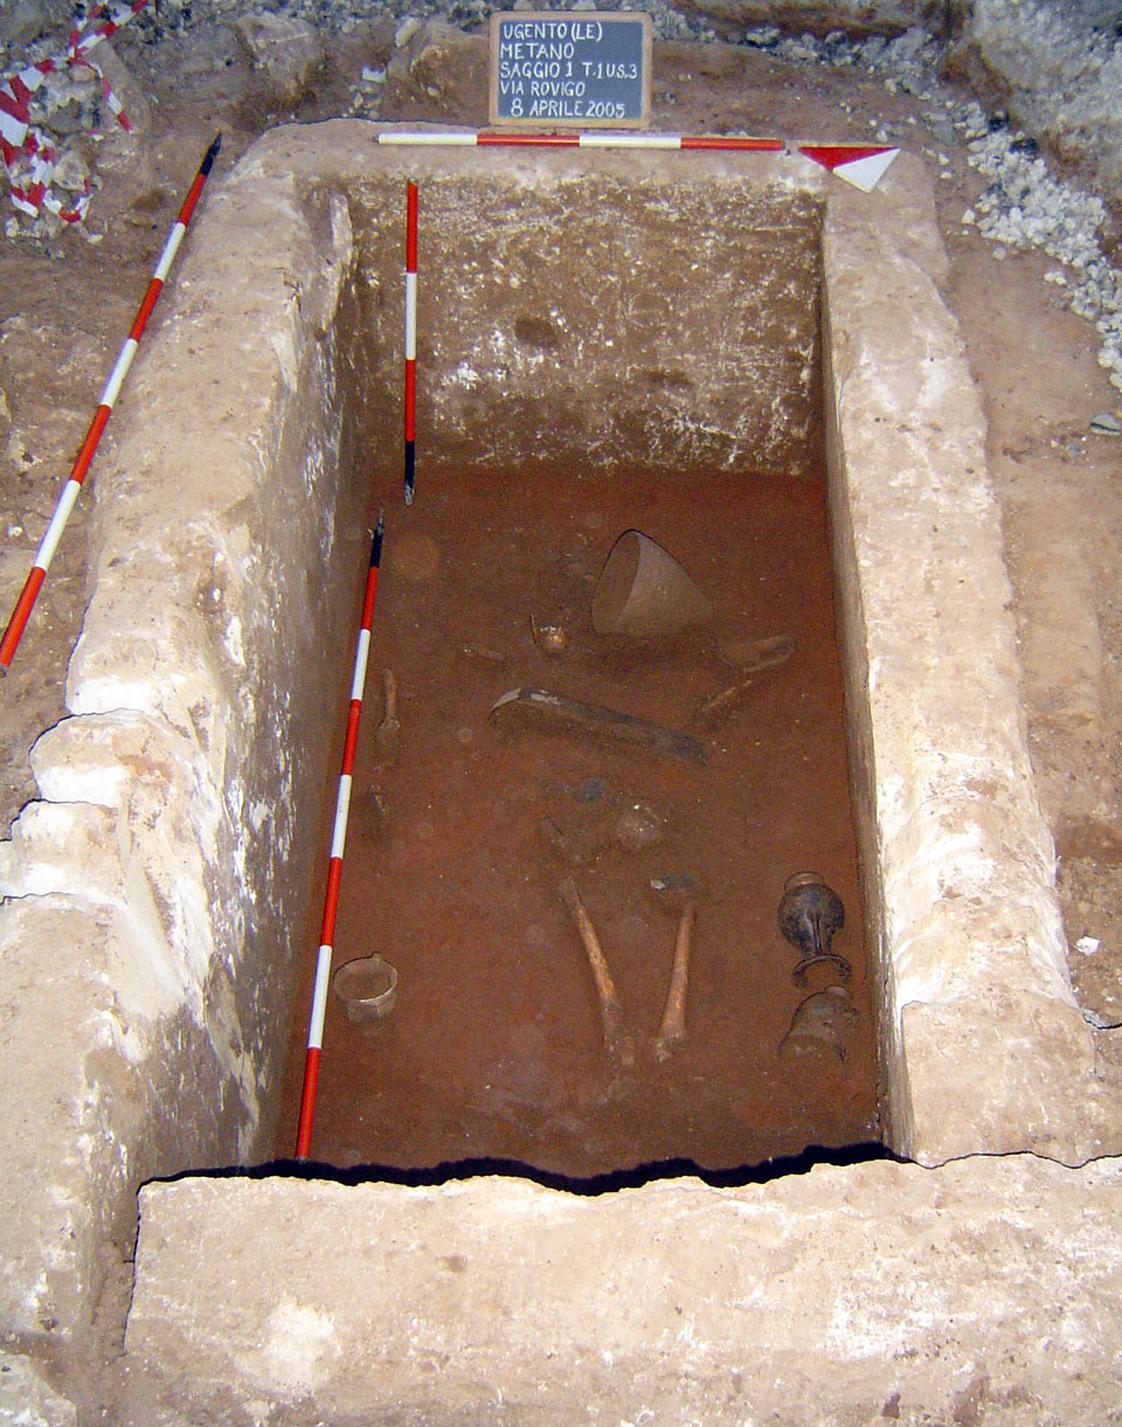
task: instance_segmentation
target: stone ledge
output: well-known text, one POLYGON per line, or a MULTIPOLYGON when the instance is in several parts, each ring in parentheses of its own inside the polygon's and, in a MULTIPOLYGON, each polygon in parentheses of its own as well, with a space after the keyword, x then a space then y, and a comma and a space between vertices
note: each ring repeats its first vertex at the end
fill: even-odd
POLYGON ((132 1253, 137 1184, 191 1165, 248 1159, 272 1109, 291 988, 271 974, 308 900, 310 851, 292 847, 292 805, 318 784, 327 751, 300 759, 299 735, 282 741, 288 717, 309 726, 317 691, 293 692, 292 664, 317 644, 311 598, 293 595, 298 617, 279 623, 277 589, 320 581, 328 604, 348 580, 349 543, 336 539, 338 435, 320 409, 332 370, 331 328, 352 257, 346 203, 292 198, 283 177, 253 206, 216 190, 193 231, 173 295, 123 398, 115 462, 100 473, 90 555, 97 574, 81 638, 68 670, 68 718, 40 738, 32 758, 43 800, 28 804, 0 853, 1 1124, 10 1150, 4 1174, 11 1208, 0 1228, 0 1320, 6 1333, 63 1362, 86 1356, 107 1271, 132 1253), (246 281, 244 252, 266 230, 280 246, 246 281), (284 519, 316 495, 326 485, 316 520, 284 519), (220 289, 236 280, 246 289, 237 306, 220 289), (265 737, 271 754, 251 767, 251 753, 265 737))
POLYGON ((380 1422, 574 1427, 583 1422, 784 1424, 953 1421, 1098 1427, 1116 1412, 1120 1382, 1105 1366, 1122 1354, 1122 1160, 1103 1161, 1078 1172, 1026 1157, 961 1161, 935 1171, 887 1162, 832 1168, 733 1191, 677 1179, 598 1198, 581 1198, 512 1179, 483 1178, 422 1189, 283 1180, 195 1179, 144 1190, 136 1288, 126 1341, 134 1427, 203 1421, 237 1427, 275 1415, 293 1427, 380 1422))
POLYGON ((946 273, 929 181, 916 158, 902 153, 872 195, 831 192, 823 239, 831 507, 855 774, 857 819, 867 885, 865 914, 876 935, 885 989, 883 1033, 894 1148, 929 1165, 970 1153, 1033 1150, 1075 1165, 1120 1145, 1111 1096, 1097 1077, 1094 1041, 1072 994, 1055 880, 1054 850, 1035 791, 1020 696, 1020 671, 999 511, 986 468, 985 423, 955 322, 938 289, 946 273))

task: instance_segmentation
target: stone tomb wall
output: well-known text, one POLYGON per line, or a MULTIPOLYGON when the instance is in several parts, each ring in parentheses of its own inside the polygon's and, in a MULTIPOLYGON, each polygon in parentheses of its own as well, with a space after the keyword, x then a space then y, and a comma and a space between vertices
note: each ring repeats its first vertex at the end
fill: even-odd
POLYGON ((613 469, 643 460, 701 472, 714 464, 800 471, 821 427, 823 390, 842 644, 870 951, 880 980, 887 1141, 926 1165, 969 1154, 1029 1150, 1073 1164, 1105 1151, 1112 1106, 1068 982, 1049 840, 1032 791, 997 510, 986 478, 982 420, 954 324, 938 294, 944 263, 922 166, 901 155, 873 195, 854 192, 797 156, 379 149, 374 126, 342 121, 266 135, 206 203, 163 320, 118 411, 115 462, 99 476, 90 607, 68 677, 69 718, 39 740, 34 761, 41 791, 0 851, 4 998, 3 1115, 14 1209, 4 1219, 3 1322, 37 1360, 61 1362, 88 1342, 97 1298, 133 1240, 137 1184, 187 1169, 252 1162, 270 1138, 292 986, 326 827, 321 795, 335 757, 377 471, 395 470, 399 451, 404 181, 422 183, 421 436, 457 460, 501 467, 536 449, 613 469))

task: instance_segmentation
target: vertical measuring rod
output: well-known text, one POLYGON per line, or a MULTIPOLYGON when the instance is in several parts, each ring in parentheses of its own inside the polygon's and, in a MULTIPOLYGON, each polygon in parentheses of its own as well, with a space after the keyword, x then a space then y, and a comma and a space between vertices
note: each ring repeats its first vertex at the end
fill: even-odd
POLYGON ((65 484, 0 644, 0 673, 6 673, 25 629, 68 520, 72 512, 99 443, 154 308, 220 148, 221 138, 219 133, 208 148, 166 242, 126 340, 119 353, 84 441, 65 484))
POLYGON ((405 373, 404 408, 404 501, 411 506, 414 497, 415 471, 416 350, 417 242, 418 216, 418 191, 416 182, 408 181, 407 187, 406 261, 405 282, 405 332, 404 351, 405 373))
POLYGON ((296 1147, 296 1159, 307 1159, 310 1150, 327 1000, 330 985, 335 929, 350 801, 384 530, 383 516, 380 511, 374 533, 353 671, 348 719, 337 796, 327 883, 308 1035, 296 1147))

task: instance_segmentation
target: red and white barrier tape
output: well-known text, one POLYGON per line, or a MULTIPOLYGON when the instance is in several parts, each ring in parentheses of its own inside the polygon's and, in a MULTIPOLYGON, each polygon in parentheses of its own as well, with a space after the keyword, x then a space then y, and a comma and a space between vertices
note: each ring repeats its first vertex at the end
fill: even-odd
POLYGON ((870 193, 899 152, 897 147, 879 145, 786 143, 783 139, 739 136, 703 135, 697 136, 630 132, 510 133, 468 130, 435 131, 383 130, 378 135, 379 145, 418 147, 522 147, 624 149, 664 151, 798 153, 863 191, 870 193))
POLYGON ((296 1159, 307 1159, 310 1150, 328 993, 330 986, 335 930, 351 793, 380 565, 384 525, 383 516, 380 511, 374 531, 360 626, 354 662, 347 727, 337 794, 326 892, 309 1025, 296 1146, 296 1159))
POLYGON ((89 207, 90 191, 88 180, 83 193, 74 198, 64 198, 53 190, 52 183, 59 155, 49 140, 32 122, 31 105, 36 93, 50 74, 70 68, 87 68, 100 78, 104 102, 126 131, 132 126, 119 100, 90 53, 149 4, 152 0, 122 0, 118 4, 105 3, 93 10, 85 22, 71 32, 66 49, 48 58, 36 62, 0 80, 0 150, 8 176, 11 201, 18 210, 35 217, 44 209, 66 222, 80 222, 89 207))

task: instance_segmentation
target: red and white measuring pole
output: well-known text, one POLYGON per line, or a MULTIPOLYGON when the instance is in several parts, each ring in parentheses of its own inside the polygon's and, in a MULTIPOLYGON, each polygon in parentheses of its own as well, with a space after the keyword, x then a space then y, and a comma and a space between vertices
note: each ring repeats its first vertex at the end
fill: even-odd
POLYGON ((411 180, 407 183, 406 226, 405 315, 404 352, 405 376, 404 399, 404 499, 406 505, 412 505, 415 482, 416 351, 416 331, 418 196, 417 184, 411 180))
POLYGON ((337 795, 325 899, 312 1002, 295 1154, 297 1159, 307 1159, 310 1150, 327 1000, 330 985, 335 929, 354 769, 383 539, 384 516, 380 511, 374 532, 353 672, 348 719, 337 795))
POLYGON ((126 340, 120 351, 84 441, 65 484, 0 644, 0 672, 6 672, 17 648, 105 428, 136 353, 139 344, 220 148, 221 138, 219 133, 208 148, 167 240, 126 340))
POLYGON ((710 135, 691 136, 670 134, 615 132, 529 133, 482 132, 473 130, 411 131, 384 130, 378 134, 379 145, 414 147, 508 147, 656 150, 664 151, 797 153, 865 192, 871 192, 899 152, 898 147, 882 145, 796 143, 789 145, 780 138, 710 135))
POLYGON ((535 133, 512 133, 469 131, 383 131, 378 134, 379 145, 426 147, 533 147, 604 148, 772 152, 785 150, 784 140, 738 136, 689 136, 665 134, 611 132, 535 133))

